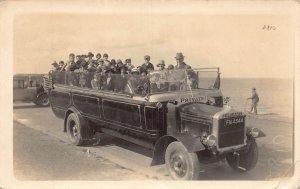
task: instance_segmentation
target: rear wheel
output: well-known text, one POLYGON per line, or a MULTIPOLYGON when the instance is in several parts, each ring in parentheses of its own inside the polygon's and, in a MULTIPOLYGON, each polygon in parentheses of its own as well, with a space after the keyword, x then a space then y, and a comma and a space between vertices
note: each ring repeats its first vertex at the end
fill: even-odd
POLYGON ((50 103, 49 98, 47 94, 43 94, 39 96, 35 103, 36 104, 40 106, 47 107, 45 106, 49 106, 50 103))
POLYGON ((196 153, 189 153, 182 143, 180 142, 175 141, 175 142, 170 143, 166 150, 165 157, 166 166, 169 173, 172 178, 176 180, 193 180, 198 179, 200 168, 199 161, 196 153))
POLYGON ((238 164, 238 160, 237 155, 230 155, 226 157, 228 163, 231 168, 237 171, 244 172, 248 171, 254 168, 257 162, 258 158, 258 148, 255 140, 252 140, 250 145, 248 151, 240 154, 239 157, 239 165, 238 164), (238 166, 244 168, 245 170, 238 168, 238 166))
POLYGON ((74 114, 76 113, 72 113, 68 116, 66 125, 67 127, 67 133, 70 140, 73 145, 79 146, 83 144, 83 142, 84 142, 81 134, 82 126, 80 123, 79 118, 74 114))

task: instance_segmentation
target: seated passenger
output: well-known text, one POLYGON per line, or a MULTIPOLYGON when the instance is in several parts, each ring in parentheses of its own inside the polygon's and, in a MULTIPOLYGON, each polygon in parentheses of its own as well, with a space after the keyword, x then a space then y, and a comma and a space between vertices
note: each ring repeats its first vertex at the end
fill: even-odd
POLYGON ((82 87, 86 87, 87 80, 87 76, 88 72, 87 69, 88 65, 87 62, 84 62, 81 66, 81 68, 79 70, 79 86, 82 87))
POLYGON ((104 84, 103 89, 106 90, 113 91, 114 89, 114 78, 112 74, 113 74, 113 70, 110 69, 105 71, 106 75, 104 82, 104 84))
POLYGON ((127 58, 125 61, 125 64, 129 73, 131 72, 131 71, 134 67, 134 65, 132 65, 131 60, 131 58, 127 58))
POLYGON ((120 74, 121 72, 121 68, 123 67, 123 63, 122 60, 118 59, 116 63, 118 64, 115 66, 115 72, 113 73, 117 74, 120 74))
POLYGON ((138 82, 139 70, 137 68, 133 68, 131 71, 131 74, 129 75, 128 82, 132 89, 136 88, 138 84, 138 82))
POLYGON ((158 64, 157 63, 157 67, 160 69, 158 70, 164 70, 165 68, 165 61, 164 60, 160 60, 158 64))
POLYGON ((124 93, 124 90, 127 84, 127 68, 124 66, 120 68, 120 70, 121 74, 119 76, 118 74, 115 80, 115 90, 116 92, 120 92, 124 93))
POLYGON ((169 67, 166 69, 170 70, 173 70, 174 68, 175 67, 171 64, 167 66, 169 67))
POLYGON ((194 74, 193 70, 187 70, 186 72, 187 76, 186 78, 186 82, 182 83, 180 87, 180 90, 188 90, 197 88, 197 77, 195 73, 194 74))
POLYGON ((140 74, 137 81, 137 86, 135 90, 135 91, 137 94, 146 95, 146 94, 148 90, 148 81, 147 72, 146 70, 142 70, 140 73, 140 74))
POLYGON ((151 93, 161 92, 166 91, 168 91, 169 85, 169 83, 164 81, 161 77, 160 73, 153 73, 155 74, 151 74, 150 79, 150 83, 151 93))
POLYGON ((93 79, 92 78, 91 83, 92 89, 94 89, 99 90, 100 88, 100 83, 99 76, 101 76, 95 73, 93 79))

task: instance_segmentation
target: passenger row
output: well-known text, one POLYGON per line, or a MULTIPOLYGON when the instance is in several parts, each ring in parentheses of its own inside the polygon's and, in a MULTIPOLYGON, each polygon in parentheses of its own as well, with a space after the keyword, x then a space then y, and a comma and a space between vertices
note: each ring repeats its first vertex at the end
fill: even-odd
POLYGON ((116 92, 120 93, 135 94, 160 93, 159 92, 182 90, 189 90, 197 87, 197 80, 192 70, 189 70, 186 72, 183 70, 173 70, 170 72, 178 72, 173 75, 176 75, 177 79, 171 78, 170 82, 167 78, 162 78, 163 76, 155 72, 148 75, 145 71, 141 72, 134 70, 132 70, 130 74, 125 74, 125 70, 123 67, 120 74, 113 74, 113 70, 107 70, 104 72, 96 73, 98 72, 81 72, 63 71, 55 70, 57 71, 52 71, 50 75, 53 83, 92 89, 116 92), (184 74, 187 73, 187 78, 184 74))
MULTIPOLYGON (((135 67, 132 63, 130 58, 126 59, 124 64, 121 59, 116 59, 118 60, 113 59, 109 60, 109 57, 107 53, 103 53, 103 59, 100 53, 96 54, 96 59, 93 58, 94 54, 89 51, 88 55, 76 55, 76 62, 74 53, 69 54, 69 60, 65 63, 61 60, 58 64, 55 60, 52 64, 52 71, 65 71, 84 72, 88 72, 105 73, 110 70, 114 74, 120 74, 122 69, 125 74, 132 73, 130 72, 135 71, 140 74, 143 72, 148 73, 148 71, 154 70, 154 66, 150 61, 150 56, 145 54, 144 58, 145 62, 140 66, 135 67)), ((176 67, 171 64, 165 69, 165 60, 160 60, 157 66, 160 71, 166 69, 170 70, 175 69, 190 69, 191 67, 184 62, 184 55, 180 52, 178 52, 175 57, 177 63, 176 67)))

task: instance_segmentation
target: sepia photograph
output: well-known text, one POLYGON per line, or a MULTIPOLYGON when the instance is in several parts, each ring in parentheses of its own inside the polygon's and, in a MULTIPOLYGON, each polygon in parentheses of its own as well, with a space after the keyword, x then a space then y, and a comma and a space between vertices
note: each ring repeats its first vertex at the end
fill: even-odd
POLYGON ((1 165, 7 164, 10 179, 0 179, 0 188, 13 188, 34 187, 44 183, 46 188, 60 188, 76 186, 103 188, 120 188, 119 182, 129 187, 136 182, 144 183, 138 188, 152 188, 147 182, 156 183, 154 187, 165 188, 180 187, 175 181, 181 181, 181 187, 198 187, 204 183, 211 187, 223 187, 220 183, 214 185, 211 181, 227 181, 227 187, 239 183, 250 182, 246 187, 267 188, 296 188, 300 186, 299 171, 296 167, 297 159, 297 132, 299 125, 297 118, 299 75, 299 31, 299 1, 285 1, 267 2, 235 1, 231 2, 207 1, 131 1, 24 1, 0 2, 1 9, 6 11, 0 14, 4 33, 7 53, 1 60, 1 65, 8 64, 2 70, 1 85, 7 88, 0 96, 8 111, 1 115, 1 129, 8 134, 6 141, 9 149, 1 159, 1 165), (101 181, 115 181, 107 186, 101 181), (81 185, 71 184, 79 181, 81 185))

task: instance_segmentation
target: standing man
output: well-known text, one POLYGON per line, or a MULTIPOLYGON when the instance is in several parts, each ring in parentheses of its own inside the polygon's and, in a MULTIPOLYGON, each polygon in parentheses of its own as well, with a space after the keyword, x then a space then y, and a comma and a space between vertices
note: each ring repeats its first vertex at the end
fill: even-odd
POLYGON ((58 70, 64 71, 66 70, 62 70, 62 68, 64 65, 64 61, 59 61, 59 69, 58 70))
POLYGON ((69 59, 66 63, 66 65, 65 63, 61 70, 62 72, 65 68, 66 71, 74 71, 73 68, 75 68, 75 60, 74 62, 75 58, 75 55, 72 53, 69 54, 69 59))
POLYGON ((95 62, 94 58, 93 60, 94 54, 91 52, 88 53, 88 58, 87 62, 90 67, 94 67, 95 62))
POLYGON ((131 71, 134 67, 131 62, 131 58, 127 58, 125 61, 126 66, 129 73, 131 72, 131 71))
POLYGON ((252 99, 252 101, 250 113, 252 113, 252 111, 254 111, 253 114, 254 112, 257 116, 257 105, 259 101, 259 97, 256 91, 256 88, 253 88, 252 91, 252 96, 247 99, 252 99))
POLYGON ((99 53, 97 53, 96 57, 96 61, 95 61, 97 65, 97 67, 100 63, 101 58, 101 54, 99 53))
POLYGON ((141 71, 146 71, 148 74, 148 71, 153 70, 154 70, 154 66, 153 65, 150 61, 150 56, 149 55, 145 55, 144 58, 145 62, 146 63, 142 64, 141 69, 141 71))
POLYGON ((59 66, 55 60, 51 65, 53 66, 51 70, 52 72, 55 71, 60 70, 59 66))
POLYGON ((176 56, 175 58, 177 62, 177 66, 176 64, 175 69, 191 69, 191 67, 184 62, 184 60, 185 56, 181 53, 183 52, 178 52, 177 54, 176 52, 176 56))
POLYGON ((111 66, 110 60, 109 62, 108 58, 108 54, 106 53, 103 54, 104 66, 108 68, 111 66))

